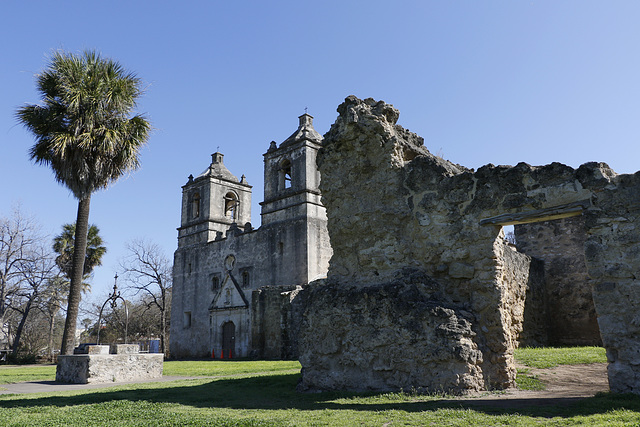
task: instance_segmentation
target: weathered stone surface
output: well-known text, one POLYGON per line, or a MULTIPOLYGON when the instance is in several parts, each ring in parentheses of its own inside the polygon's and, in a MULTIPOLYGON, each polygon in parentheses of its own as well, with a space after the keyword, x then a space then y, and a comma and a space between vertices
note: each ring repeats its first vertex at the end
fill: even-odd
MULTIPOLYGON (((382 303, 389 295, 387 287, 396 283, 398 272, 416 268, 441 285, 438 306, 471 313, 465 319, 474 335, 463 335, 470 348, 482 352, 482 358, 451 359, 466 365, 451 372, 471 374, 471 383, 488 388, 504 388, 514 384, 513 352, 527 317, 526 306, 531 296, 540 295, 539 288, 532 289, 532 260, 517 253, 505 242, 502 227, 510 222, 485 221, 490 218, 523 218, 544 220, 546 215, 577 215, 566 206, 581 206, 587 236, 584 245, 587 271, 594 287, 593 296, 604 346, 608 349, 611 390, 640 393, 640 320, 636 313, 640 302, 640 256, 640 175, 617 175, 605 163, 588 163, 575 170, 559 163, 536 167, 521 163, 514 167, 486 165, 475 172, 437 157, 422 146, 422 138, 395 124, 399 114, 392 106, 369 99, 363 101, 351 96, 338 108, 339 116, 328 132, 318 156, 323 204, 327 207, 328 229, 333 251, 326 284, 314 286, 307 310, 311 320, 303 322, 299 344, 305 389, 362 389, 361 378, 373 389, 395 388, 414 383, 400 359, 386 358, 383 371, 366 370, 362 354, 371 351, 369 341, 378 324, 367 312, 360 314, 345 302, 317 307, 318 302, 329 302, 323 292, 341 299, 340 285, 358 297, 355 302, 367 309, 364 295, 382 303), (338 324, 313 320, 321 317, 341 319, 338 324), (333 375, 323 367, 328 365, 342 374, 333 375), (400 372, 397 377, 378 372, 400 372)), ((375 355, 396 347, 398 336, 391 334, 376 341, 375 355)), ((429 347, 433 341, 434 319, 425 319, 420 345, 429 347)), ((387 303, 397 319, 406 318, 408 306, 395 300, 387 303)), ((443 381, 453 391, 465 389, 467 381, 443 381)), ((405 350, 414 355, 418 350, 405 350)))
MULTIPOLYGON (((120 345, 118 349, 123 352, 116 354, 101 354, 93 353, 87 354, 65 355, 59 356, 56 372, 56 382, 83 384, 90 383, 119 382, 152 379, 162 377, 164 354, 141 354, 134 352, 131 345, 120 345)), ((105 347, 109 350, 109 346, 90 346, 94 347, 105 347)))
MULTIPOLYGON (((490 168, 479 171, 480 178, 474 177, 472 171, 432 155, 422 145, 422 139, 394 123, 398 115, 392 106, 369 99, 364 101, 350 96, 339 108, 340 116, 327 134, 318 158, 318 164, 323 177, 321 188, 328 217, 329 233, 334 254, 330 262, 328 281, 350 287, 393 284, 399 271, 408 268, 418 268, 443 285, 441 303, 451 304, 474 314, 470 326, 474 333, 473 346, 483 353, 482 361, 466 367, 484 387, 509 387, 513 382, 516 373, 512 363, 512 354, 521 328, 527 280, 514 280, 516 273, 501 252, 512 251, 505 242, 500 227, 484 227, 479 225, 482 209, 496 203, 494 184, 490 185, 490 168), (487 181, 486 185, 477 183, 481 178, 487 181)), ((314 343, 304 347, 300 338, 301 361, 313 351, 314 343)), ((303 382, 313 389, 312 380, 305 380, 309 364, 303 363, 303 382)), ((465 388, 449 380, 446 385, 456 391, 465 388)), ((499 182, 513 183, 512 179, 500 178, 499 182)), ((321 363, 331 364, 331 355, 321 363)), ((361 331, 366 338, 369 331, 365 329, 361 331)), ((354 380, 352 386, 358 388, 358 382, 354 380)), ((522 275, 529 275, 527 266, 522 275)), ((398 387, 399 381, 388 388, 398 387)), ((329 388, 325 381, 322 388, 329 388)))
POLYGON ((484 383, 480 366, 482 355, 473 341, 474 333, 471 326, 475 320, 471 314, 460 307, 441 300, 440 286, 426 275, 412 283, 400 282, 363 287, 316 283, 307 291, 309 300, 304 318, 303 334, 300 341, 305 347, 300 349, 303 374, 299 389, 303 391, 334 390, 383 390, 453 391, 461 393, 483 389, 484 383))
POLYGON ((307 295, 303 286, 266 286, 252 292, 252 340, 255 350, 251 357, 265 359, 296 359, 298 355, 298 337, 307 295))
POLYGON ((96 354, 94 355, 101 354, 108 354, 110 353, 110 349, 109 345, 91 345, 86 348, 87 354, 96 354))
POLYGON ((111 344, 110 347, 110 351, 108 351, 112 354, 135 354, 139 353, 139 348, 140 348, 138 344, 111 344))

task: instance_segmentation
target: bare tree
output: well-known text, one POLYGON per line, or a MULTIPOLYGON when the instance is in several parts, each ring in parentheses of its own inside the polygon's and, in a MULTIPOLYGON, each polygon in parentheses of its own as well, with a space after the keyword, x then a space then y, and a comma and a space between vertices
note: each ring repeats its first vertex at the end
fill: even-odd
POLYGON ((54 350, 59 347, 54 344, 54 333, 56 324, 56 320, 59 316, 68 295, 69 281, 64 279, 61 275, 57 275, 49 279, 45 288, 41 295, 40 311, 45 315, 48 321, 48 341, 47 346, 48 350, 48 354, 50 361, 54 360, 54 350))
POLYGON ((158 245, 146 240, 140 239, 127 244, 128 254, 120 263, 124 278, 127 284, 127 288, 133 290, 135 295, 140 295, 142 300, 148 309, 155 307, 160 313, 160 342, 161 351, 166 354, 167 348, 167 328, 169 320, 170 303, 172 280, 172 264, 158 245))
POLYGON ((43 241, 39 228, 33 219, 25 216, 17 206, 9 217, 0 217, 0 341, 6 335, 5 340, 10 341, 9 332, 4 330, 4 326, 7 322, 8 317, 12 312, 11 308, 19 305, 21 299, 20 290, 25 278, 22 272, 22 268, 30 259, 39 242, 43 241))
POLYGON ((14 305, 10 308, 20 313, 20 320, 17 327, 13 344, 13 355, 16 356, 19 348, 22 332, 32 309, 38 307, 41 294, 49 283, 52 278, 57 275, 57 267, 53 256, 50 250, 41 241, 37 244, 34 244, 27 253, 23 253, 23 258, 18 264, 21 279, 18 286, 14 289, 14 305))

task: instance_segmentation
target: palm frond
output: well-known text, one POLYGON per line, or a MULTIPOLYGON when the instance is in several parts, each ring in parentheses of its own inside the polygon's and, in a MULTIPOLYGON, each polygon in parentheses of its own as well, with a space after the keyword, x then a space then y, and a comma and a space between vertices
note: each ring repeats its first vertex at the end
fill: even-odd
POLYGON ((42 98, 42 105, 26 105, 16 112, 16 119, 35 135, 36 142, 28 153, 34 162, 50 166, 53 170, 56 180, 67 186, 78 199, 82 199, 139 166, 139 151, 149 138, 150 126, 146 118, 140 114, 132 115, 138 97, 142 94, 141 81, 135 74, 127 71, 116 61, 102 57, 95 51, 90 50, 77 55, 60 51, 54 52, 46 69, 37 76, 37 86, 42 98))

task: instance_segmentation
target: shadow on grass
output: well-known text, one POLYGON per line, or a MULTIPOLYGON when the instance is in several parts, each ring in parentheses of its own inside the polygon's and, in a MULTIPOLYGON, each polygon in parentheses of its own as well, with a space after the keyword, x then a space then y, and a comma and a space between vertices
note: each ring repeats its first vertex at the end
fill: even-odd
POLYGON ((640 412, 640 396, 630 395, 600 394, 592 398, 546 399, 524 399, 508 400, 498 398, 487 400, 457 400, 453 398, 437 398, 417 395, 404 398, 391 397, 378 393, 349 393, 343 392, 299 393, 294 390, 300 374, 274 374, 245 378, 219 379, 202 384, 200 380, 194 380, 197 384, 190 385, 183 382, 174 383, 147 383, 121 387, 117 389, 97 389, 68 396, 53 396, 29 398, 18 398, 12 394, 6 399, 0 399, 0 406, 7 408, 23 408, 43 406, 68 406, 94 404, 119 400, 169 403, 195 407, 210 408, 276 410, 280 409, 378 411, 396 410, 410 412, 436 411, 440 409, 469 409, 491 415, 502 415, 515 414, 537 417, 566 417, 595 415, 622 409, 640 412))

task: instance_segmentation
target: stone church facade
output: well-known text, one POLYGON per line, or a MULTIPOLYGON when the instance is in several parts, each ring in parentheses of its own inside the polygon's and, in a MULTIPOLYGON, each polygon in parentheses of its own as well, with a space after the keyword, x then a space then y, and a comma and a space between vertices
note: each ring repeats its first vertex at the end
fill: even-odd
POLYGON ((223 153, 214 153, 209 167, 197 177, 190 176, 183 188, 181 222, 178 232, 178 248, 175 252, 170 353, 176 358, 216 356, 284 358, 296 356, 295 344, 288 335, 300 316, 295 314, 295 305, 289 304, 302 285, 326 275, 332 251, 329 242, 325 209, 320 202, 320 177, 316 164, 316 156, 323 138, 313 129, 312 116, 305 114, 299 117, 299 128, 279 146, 273 141, 264 156, 264 200, 261 204, 262 225, 255 230, 250 223, 252 188, 244 176, 239 179, 230 172, 223 163, 223 153))

